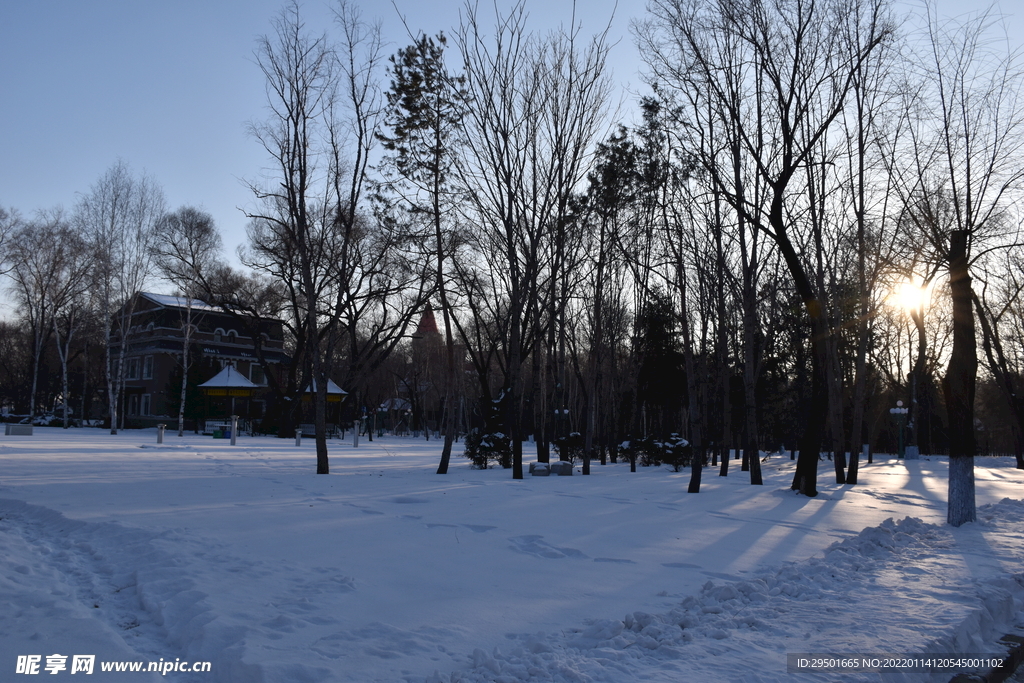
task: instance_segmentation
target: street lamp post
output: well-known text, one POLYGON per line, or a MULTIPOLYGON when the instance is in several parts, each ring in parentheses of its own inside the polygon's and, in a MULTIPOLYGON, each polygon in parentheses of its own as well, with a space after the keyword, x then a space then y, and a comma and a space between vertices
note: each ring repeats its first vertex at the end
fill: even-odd
POLYGON ((899 428, 898 437, 898 458, 905 458, 904 433, 904 428, 906 424, 909 409, 903 406, 903 401, 898 399, 896 407, 889 410, 897 424, 899 428))

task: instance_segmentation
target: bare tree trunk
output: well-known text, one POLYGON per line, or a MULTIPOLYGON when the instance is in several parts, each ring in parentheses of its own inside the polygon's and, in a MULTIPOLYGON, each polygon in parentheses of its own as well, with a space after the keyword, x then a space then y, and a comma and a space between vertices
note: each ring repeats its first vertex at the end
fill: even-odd
POLYGON ((816 479, 818 462, 823 429, 828 413, 827 382, 823 365, 827 361, 823 358, 826 354, 823 325, 817 318, 812 318, 812 387, 811 408, 803 435, 800 441, 797 462, 792 488, 810 497, 817 496, 816 479))
POLYGON ((192 312, 192 301, 190 296, 186 296, 186 315, 185 326, 183 337, 182 360, 182 380, 180 390, 179 412, 178 419, 178 437, 184 437, 184 425, 187 391, 188 373, 190 362, 189 353, 192 334, 191 314, 192 312))
POLYGON ((967 254, 968 230, 954 230, 950 237, 949 266, 950 285, 953 307, 953 345, 943 387, 947 407, 949 424, 950 453, 947 522, 954 527, 976 520, 975 491, 973 467, 975 451, 974 424, 974 405, 977 364, 975 328, 972 304, 972 289, 967 254))
POLYGON ((845 447, 843 417, 843 380, 841 370, 839 366, 839 355, 838 346, 841 341, 836 333, 830 335, 828 339, 828 361, 826 374, 828 386, 830 410, 828 420, 830 432, 833 456, 833 465, 837 484, 846 484, 845 457, 845 447))
POLYGON ((58 353, 61 364, 61 380, 63 400, 63 429, 69 429, 69 405, 70 401, 68 375, 68 356, 72 339, 74 327, 74 315, 70 314, 72 322, 69 325, 69 332, 66 338, 62 340, 58 325, 56 316, 54 317, 53 322, 54 331, 58 353))
POLYGON ((105 354, 105 374, 107 386, 108 400, 108 408, 110 420, 110 435, 117 435, 118 401, 118 392, 119 384, 116 378, 117 376, 112 367, 113 360, 111 347, 108 341, 105 354))
MULTIPOLYGON (((592 305, 593 330, 588 363, 587 388, 588 392, 585 444, 585 457, 589 460, 593 447, 595 432, 597 428, 597 418, 599 402, 599 387, 601 378, 602 348, 604 332, 603 310, 604 304, 604 288, 607 221, 603 215, 599 220, 598 231, 598 248, 594 285, 594 299, 592 305)), ((600 456, 602 465, 605 464, 605 455, 602 443, 600 456)))
POLYGON ((858 333, 858 346, 855 364, 855 370, 852 423, 851 427, 850 458, 846 479, 847 484, 854 485, 858 484, 859 466, 859 458, 864 431, 864 404, 866 400, 866 361, 868 337, 866 315, 862 313, 859 317, 857 325, 858 333))
POLYGON ((691 476, 687 493, 698 493, 700 489, 704 448, 702 428, 703 419, 702 402, 698 395, 692 336, 687 308, 687 287, 682 262, 676 264, 678 288, 680 292, 681 322, 684 350, 684 361, 687 377, 688 411, 688 419, 691 459, 691 476))
POLYGON ((456 408, 458 394, 455 380, 456 366, 455 349, 450 309, 445 286, 442 280, 440 287, 440 294, 443 322, 445 326, 445 358, 446 362, 445 373, 444 428, 444 441, 441 459, 437 472, 439 474, 446 474, 448 469, 453 444, 455 436, 457 415, 456 408))
MULTIPOLYGON (((42 331, 37 329, 33 337, 33 355, 32 372, 31 391, 29 399, 30 415, 30 422, 36 415, 36 407, 38 386, 39 366, 42 353, 42 331)), ((47 324, 44 318, 38 321, 39 326, 47 324)))
POLYGON ((746 465, 750 472, 750 485, 763 485, 759 453, 757 417, 755 368, 756 364, 753 329, 755 324, 752 306, 744 303, 744 371, 743 376, 745 407, 745 429, 744 458, 746 465))

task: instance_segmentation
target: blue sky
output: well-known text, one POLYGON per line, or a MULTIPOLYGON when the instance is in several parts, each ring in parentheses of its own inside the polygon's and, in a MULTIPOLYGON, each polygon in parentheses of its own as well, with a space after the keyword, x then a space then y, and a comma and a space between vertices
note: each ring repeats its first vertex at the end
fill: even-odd
MULTIPOLYGON (((0 205, 29 213, 61 204, 69 210, 94 181, 120 157, 138 172, 145 171, 163 186, 171 209, 190 203, 211 212, 221 229, 229 252, 244 240, 245 219, 240 209, 252 201, 242 179, 257 177, 267 161, 262 150, 246 133, 246 122, 265 117, 265 98, 261 76, 252 56, 257 36, 270 32, 270 22, 284 4, 283 0, 88 0, 0 0, 0 205)), ((635 92, 642 88, 637 72, 641 65, 628 31, 630 18, 643 16, 644 0, 604 0, 580 0, 577 12, 589 34, 603 29, 615 12, 610 39, 617 42, 610 57, 616 83, 635 92)), ((409 42, 398 13, 405 13, 412 30, 449 31, 458 23, 461 0, 406 0, 384 1, 358 0, 365 18, 381 18, 390 53, 409 42)), ((572 0, 527 0, 531 27, 542 32, 570 22, 572 0)), ((301 5, 310 28, 328 28, 330 13, 326 2, 309 0, 301 5)), ((952 14, 985 6, 972 0, 942 0, 939 8, 952 14)), ((1013 36, 1021 36, 1024 28, 1020 15, 1009 18, 1013 36)), ((512 0, 496 0, 503 9, 512 0)))
MULTIPOLYGON (((105 170, 121 157, 137 172, 146 171, 163 187, 170 207, 198 205, 212 214, 223 232, 229 252, 244 239, 245 218, 239 209, 252 200, 241 180, 258 176, 266 161, 265 153, 246 131, 246 123, 266 116, 263 82, 253 56, 257 37, 271 31, 271 20, 284 4, 283 0, 175 0, 167 3, 144 0, 1 0, 0 11, 0 205, 27 213, 61 204, 69 210, 105 170)), ((414 0, 395 0, 413 30, 452 32, 464 3, 454 0, 430 3, 414 0)), ((642 1, 623 0, 615 24, 616 80, 640 86, 635 71, 639 64, 628 35, 627 6, 642 7, 642 1)), ((381 18, 389 54, 410 42, 395 7, 389 2, 359 1, 365 19, 381 18)), ((571 0, 528 0, 531 27, 544 31, 571 20, 571 0)), ((588 0, 583 20, 588 33, 603 29, 615 8, 614 0, 588 0)), ((301 4, 309 28, 328 28, 331 17, 328 3, 317 0, 301 4)))

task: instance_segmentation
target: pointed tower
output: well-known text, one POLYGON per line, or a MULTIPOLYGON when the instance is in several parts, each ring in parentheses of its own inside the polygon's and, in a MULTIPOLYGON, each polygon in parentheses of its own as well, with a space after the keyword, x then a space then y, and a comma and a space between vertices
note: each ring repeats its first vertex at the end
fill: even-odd
POLYGON ((421 370, 428 367, 432 369, 440 367, 439 363, 443 360, 442 352, 443 346, 443 340, 438 328, 432 307, 428 304, 421 315, 416 331, 412 336, 413 361, 420 366, 421 370))
POLYGON ((432 308, 428 304, 421 316, 418 326, 415 333, 415 337, 423 339, 429 338, 435 335, 441 337, 432 308))

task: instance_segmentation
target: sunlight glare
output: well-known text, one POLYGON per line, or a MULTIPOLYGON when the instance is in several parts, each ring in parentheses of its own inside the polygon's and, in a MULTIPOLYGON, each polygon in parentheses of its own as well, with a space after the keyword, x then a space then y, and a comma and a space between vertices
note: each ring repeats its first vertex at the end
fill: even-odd
POLYGON ((891 304, 904 310, 909 311, 916 310, 927 306, 930 298, 930 287, 925 287, 918 283, 909 281, 898 284, 890 295, 889 299, 891 304))

